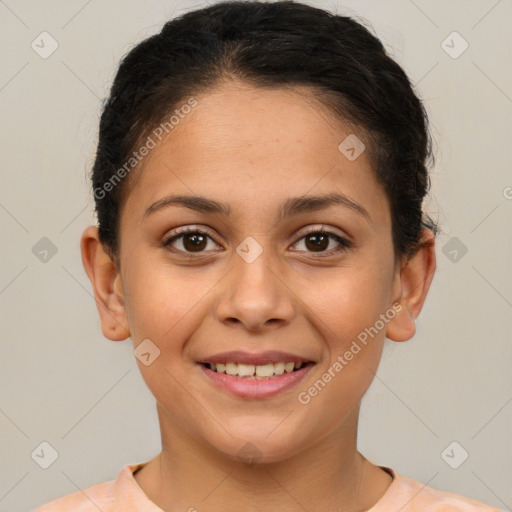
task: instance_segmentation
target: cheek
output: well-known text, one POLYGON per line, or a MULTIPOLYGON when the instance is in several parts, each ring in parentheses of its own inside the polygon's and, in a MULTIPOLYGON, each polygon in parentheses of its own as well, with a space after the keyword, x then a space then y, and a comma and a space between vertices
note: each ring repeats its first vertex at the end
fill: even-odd
POLYGON ((150 261, 144 262, 143 258, 133 258, 137 261, 137 265, 126 266, 127 281, 125 306, 132 337, 136 343, 145 338, 153 339, 157 344, 162 343, 166 340, 179 339, 186 336, 188 318, 193 317, 202 296, 207 293, 209 288, 206 283, 199 280, 192 281, 184 277, 186 273, 159 261, 150 261))
POLYGON ((310 387, 299 390, 302 394, 297 398, 311 416, 321 418, 326 432, 335 427, 348 414, 354 411, 373 380, 381 358, 385 334, 385 324, 376 324, 385 308, 384 302, 375 288, 361 287, 356 284, 352 287, 347 285, 341 292, 333 293, 321 301, 327 310, 312 315, 311 321, 325 342, 324 356, 314 381, 309 383, 310 387))
POLYGON ((325 334, 325 338, 332 341, 334 345, 345 344, 358 336, 361 332, 375 324, 380 314, 384 313, 389 306, 393 276, 391 271, 386 269, 385 263, 378 264, 347 267, 336 269, 315 280, 314 284, 309 283, 304 285, 307 295, 303 299, 310 312, 312 322, 325 334))

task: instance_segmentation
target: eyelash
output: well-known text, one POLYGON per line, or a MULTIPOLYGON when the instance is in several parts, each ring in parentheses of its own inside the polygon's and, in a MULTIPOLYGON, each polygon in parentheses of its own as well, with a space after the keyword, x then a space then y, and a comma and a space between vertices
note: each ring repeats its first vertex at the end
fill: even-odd
MULTIPOLYGON (((221 245, 209 233, 201 229, 190 227, 182 229, 178 232, 167 238, 162 242, 162 246, 171 251, 180 253, 188 257, 193 258, 206 252, 207 251, 201 251, 196 253, 179 250, 171 247, 172 242, 188 234, 196 234, 207 237, 214 241, 217 245, 221 245)), ((345 238, 323 229, 315 229, 302 235, 294 245, 308 236, 315 234, 319 234, 326 235, 338 242, 339 246, 334 249, 317 253, 311 252, 314 257, 325 257, 345 251, 353 247, 353 244, 345 238)), ((295 251, 298 252, 305 252, 303 251, 295 251)))

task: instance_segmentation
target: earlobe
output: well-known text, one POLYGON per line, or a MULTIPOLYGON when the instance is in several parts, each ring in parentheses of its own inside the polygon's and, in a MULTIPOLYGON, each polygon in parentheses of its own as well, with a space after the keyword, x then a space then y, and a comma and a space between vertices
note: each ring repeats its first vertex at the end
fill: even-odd
POLYGON ((406 300, 402 299, 395 303, 394 311, 396 312, 394 318, 387 324, 386 331, 386 336, 387 338, 397 342, 406 341, 412 338, 416 331, 415 316, 411 313, 406 300))
POLYGON ((395 278, 395 301, 401 306, 392 320, 387 324, 386 337, 394 341, 406 341, 414 336, 416 329, 416 320, 422 308, 432 281, 436 266, 434 233, 424 227, 422 234, 421 248, 413 256, 403 263, 395 278))
POLYGON ((81 252, 83 265, 92 285, 95 299, 99 313, 103 335, 113 341, 122 341, 130 336, 124 302, 124 292, 120 275, 115 263, 105 251, 99 239, 97 226, 91 226, 83 232, 81 239, 81 252))

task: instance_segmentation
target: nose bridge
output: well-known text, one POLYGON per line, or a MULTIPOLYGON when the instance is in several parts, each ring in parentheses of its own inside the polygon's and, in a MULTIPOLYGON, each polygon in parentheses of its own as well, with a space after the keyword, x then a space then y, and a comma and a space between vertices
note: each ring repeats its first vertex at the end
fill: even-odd
POLYGON ((285 323, 289 322, 293 315, 294 309, 290 290, 283 282, 279 270, 280 265, 277 257, 270 247, 264 247, 251 237, 247 237, 237 248, 233 257, 232 270, 228 275, 228 280, 216 302, 215 311, 217 319, 222 322, 241 323, 251 330, 262 328, 267 324, 285 323))

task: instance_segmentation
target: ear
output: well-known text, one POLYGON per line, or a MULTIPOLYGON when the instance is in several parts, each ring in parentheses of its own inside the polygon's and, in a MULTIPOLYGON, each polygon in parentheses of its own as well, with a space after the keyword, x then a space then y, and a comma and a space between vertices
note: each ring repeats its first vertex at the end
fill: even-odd
POLYGON ((124 302, 124 293, 120 274, 115 263, 105 251, 99 239, 97 226, 90 226, 83 232, 80 245, 83 265, 94 290, 94 294, 100 317, 103 335, 113 341, 122 341, 130 336, 124 302))
POLYGON ((397 270, 393 289, 394 303, 399 303, 394 308, 396 315, 387 325, 386 332, 386 337, 394 341, 406 341, 413 337, 416 331, 416 325, 415 321, 422 308, 432 281, 436 266, 435 243, 434 235, 431 230, 423 228, 421 241, 422 246, 415 254, 404 262, 398 263, 399 268, 397 270))

